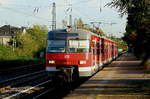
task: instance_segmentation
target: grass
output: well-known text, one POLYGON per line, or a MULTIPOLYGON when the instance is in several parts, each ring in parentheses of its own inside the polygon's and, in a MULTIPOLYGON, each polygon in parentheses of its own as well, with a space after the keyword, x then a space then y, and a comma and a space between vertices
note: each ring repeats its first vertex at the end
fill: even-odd
POLYGON ((34 64, 40 63, 44 63, 44 58, 42 58, 42 59, 35 56, 34 58, 34 54, 30 53, 28 53, 20 49, 15 49, 15 51, 13 51, 11 46, 5 46, 0 44, 0 69, 4 69, 17 67, 22 66, 34 64))

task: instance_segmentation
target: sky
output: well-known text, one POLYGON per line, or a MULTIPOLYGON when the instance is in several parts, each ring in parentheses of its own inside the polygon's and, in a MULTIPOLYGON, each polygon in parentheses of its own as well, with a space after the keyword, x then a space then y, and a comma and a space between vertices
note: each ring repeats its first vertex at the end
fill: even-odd
POLYGON ((116 9, 105 6, 107 3, 111 1, 112 0, 0 0, 0 26, 7 25, 9 24, 13 26, 17 26, 22 27, 20 26, 30 27, 37 24, 40 25, 44 25, 48 27, 50 27, 52 23, 52 3, 55 2, 56 4, 56 14, 57 24, 57 28, 62 28, 62 20, 68 20, 69 11, 67 9, 69 8, 69 4, 73 5, 72 6, 72 15, 73 19, 77 18, 81 18, 84 22, 85 24, 89 24, 91 26, 90 22, 101 22, 100 27, 105 33, 109 35, 110 34, 119 37, 123 36, 124 31, 125 33, 126 21, 126 17, 128 16, 125 16, 121 18, 119 15, 119 14, 116 9), (116 23, 112 25, 110 23, 116 23), (101 12, 100 10, 101 8, 101 12))

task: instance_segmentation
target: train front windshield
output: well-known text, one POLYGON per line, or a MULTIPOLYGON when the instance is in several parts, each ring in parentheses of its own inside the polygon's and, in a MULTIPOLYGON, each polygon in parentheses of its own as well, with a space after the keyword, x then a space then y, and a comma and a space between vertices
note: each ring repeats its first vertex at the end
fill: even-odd
POLYGON ((52 53, 66 53, 64 52, 71 53, 88 53, 89 51, 89 40, 67 40, 69 41, 63 40, 48 40, 48 45, 47 52, 52 53))
POLYGON ((48 40, 48 52, 52 52, 52 53, 56 52, 57 53, 62 52, 60 53, 65 52, 66 52, 66 41, 64 40, 48 40))

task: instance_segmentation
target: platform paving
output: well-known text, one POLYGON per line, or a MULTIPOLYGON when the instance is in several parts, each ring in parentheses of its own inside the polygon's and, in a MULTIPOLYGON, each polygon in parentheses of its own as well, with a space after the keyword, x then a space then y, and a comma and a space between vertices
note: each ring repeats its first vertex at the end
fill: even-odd
POLYGON ((104 69, 100 71, 83 84, 65 97, 62 99, 150 99, 150 78, 150 74, 147 74, 144 69, 143 66, 140 66, 141 61, 137 60, 132 54, 124 54, 122 55, 110 64, 105 67, 104 68, 104 69))

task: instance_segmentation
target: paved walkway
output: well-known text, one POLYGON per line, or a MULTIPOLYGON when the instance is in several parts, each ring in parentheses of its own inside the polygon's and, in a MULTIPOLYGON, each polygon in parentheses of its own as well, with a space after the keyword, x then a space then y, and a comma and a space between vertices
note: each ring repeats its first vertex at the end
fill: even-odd
POLYGON ((130 54, 124 54, 103 69, 103 70, 99 72, 83 84, 78 88, 73 91, 74 92, 70 94, 63 98, 64 99, 150 99, 150 74, 146 74, 142 66, 140 66, 140 61, 136 60, 136 58, 130 54))

